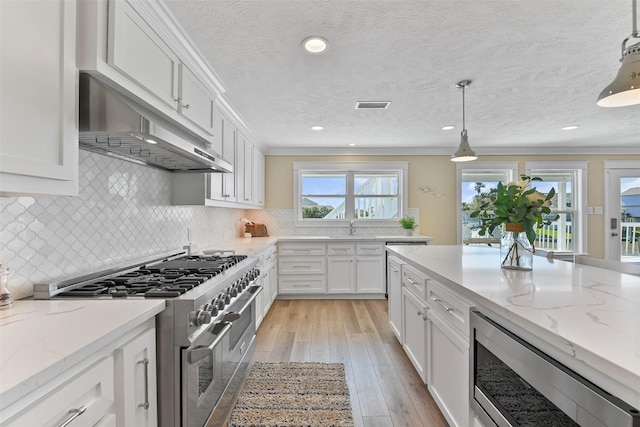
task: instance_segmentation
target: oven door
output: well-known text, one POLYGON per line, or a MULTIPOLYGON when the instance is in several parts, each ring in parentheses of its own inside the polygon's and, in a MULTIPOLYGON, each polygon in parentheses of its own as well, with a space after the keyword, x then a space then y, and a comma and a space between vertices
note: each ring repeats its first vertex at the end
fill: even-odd
POLYGON ((472 310, 470 320, 472 329, 470 399, 472 409, 486 427, 497 426, 501 427, 522 426, 541 427, 545 426, 620 427, 640 427, 640 412, 595 385, 550 357, 481 313, 472 310))
POLYGON ((228 346, 229 334, 233 325, 229 322, 222 322, 211 326, 208 330, 204 332, 192 346, 182 351, 183 378, 182 391, 182 410, 183 426, 188 427, 203 427, 214 409, 226 386, 225 379, 223 375, 223 347, 228 346))

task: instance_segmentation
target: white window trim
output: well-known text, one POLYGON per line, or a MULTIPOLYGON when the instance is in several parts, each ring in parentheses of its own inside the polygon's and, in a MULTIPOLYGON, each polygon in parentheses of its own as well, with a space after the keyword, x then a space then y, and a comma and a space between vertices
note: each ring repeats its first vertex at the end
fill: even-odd
MULTIPOLYGON (((399 172, 398 193, 399 205, 401 210, 400 215, 406 215, 408 207, 408 162, 293 162, 293 193, 294 227, 331 227, 350 226, 352 220, 348 219, 342 220, 302 219, 300 202, 301 174, 307 172, 345 172, 366 173, 399 172)), ((354 219, 354 227, 399 227, 398 219, 378 220, 354 219)))
POLYGON ((578 189, 572 189, 575 194, 574 202, 578 210, 573 206, 573 218, 577 218, 580 232, 578 244, 574 241, 573 254, 583 254, 588 246, 588 232, 587 234, 588 227, 586 210, 587 204, 587 179, 588 161, 531 161, 525 163, 526 174, 530 176, 532 170, 543 170, 546 172, 558 172, 575 171, 578 189))
POLYGON ((510 170, 512 175, 512 179, 518 177, 518 161, 492 162, 483 162, 466 163, 456 163, 456 222, 457 244, 462 244, 462 210, 460 202, 462 196, 461 192, 462 174, 463 171, 471 170, 475 170, 479 172, 494 172, 497 170, 510 170))

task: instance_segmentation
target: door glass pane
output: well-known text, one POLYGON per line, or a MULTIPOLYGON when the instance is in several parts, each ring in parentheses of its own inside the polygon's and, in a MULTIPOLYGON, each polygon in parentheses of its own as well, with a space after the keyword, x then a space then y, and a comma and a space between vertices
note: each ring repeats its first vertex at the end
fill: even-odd
POLYGON ((640 181, 640 177, 621 177, 620 182, 621 232, 621 262, 627 262, 640 263, 640 181))
POLYGON ((550 225, 537 228, 536 232, 537 236, 535 243, 536 248, 557 251, 573 251, 575 243, 574 237, 578 231, 579 225, 573 220, 578 218, 574 211, 576 206, 574 186, 574 173, 571 171, 549 172, 532 170, 530 175, 542 178, 542 182, 537 181, 530 184, 539 192, 545 195, 553 188, 556 190, 556 195, 551 201, 551 217, 558 215, 560 216, 550 225))
POLYGON ((508 179, 507 172, 487 172, 470 170, 462 172, 461 191, 462 223, 462 243, 466 244, 473 243, 499 243, 501 230, 497 228, 492 235, 479 236, 478 232, 480 225, 480 220, 477 218, 470 218, 470 214, 482 204, 484 199, 490 196, 491 191, 496 189, 499 182, 507 183, 508 179))

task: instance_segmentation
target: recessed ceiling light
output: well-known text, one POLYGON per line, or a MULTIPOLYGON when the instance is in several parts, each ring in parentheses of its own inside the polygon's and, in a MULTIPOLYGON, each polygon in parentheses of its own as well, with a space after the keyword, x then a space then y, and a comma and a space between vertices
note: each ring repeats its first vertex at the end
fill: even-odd
POLYGON ((570 130, 574 130, 580 127, 578 126, 580 125, 568 125, 570 126, 566 126, 561 129, 566 131, 570 130))
POLYGON ((443 126, 442 129, 443 130, 447 131, 450 130, 454 129, 456 127, 453 125, 445 125, 447 126, 443 126))
POLYGON ((303 40, 302 45, 307 52, 311 54, 322 54, 328 49, 329 45, 327 40, 321 37, 317 36, 312 36, 303 40))
POLYGON ((310 127, 311 129, 315 131, 319 131, 324 129, 324 127, 320 125, 314 125, 310 127))
POLYGON ((349 146, 354 146, 357 144, 353 143, 349 143, 349 146))

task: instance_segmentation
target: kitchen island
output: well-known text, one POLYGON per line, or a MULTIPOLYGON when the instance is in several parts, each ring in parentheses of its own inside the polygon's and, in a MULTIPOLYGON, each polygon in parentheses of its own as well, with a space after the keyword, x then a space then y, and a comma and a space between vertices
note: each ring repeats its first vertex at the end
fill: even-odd
POLYGON ((532 344, 600 387, 638 409, 640 402, 640 277, 608 270, 534 256, 533 272, 500 269, 500 252, 497 248, 466 246, 388 246, 387 251, 408 264, 423 271, 449 289, 465 298, 478 310, 489 313, 507 329, 516 330, 532 344))

